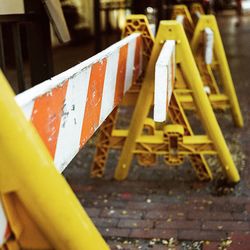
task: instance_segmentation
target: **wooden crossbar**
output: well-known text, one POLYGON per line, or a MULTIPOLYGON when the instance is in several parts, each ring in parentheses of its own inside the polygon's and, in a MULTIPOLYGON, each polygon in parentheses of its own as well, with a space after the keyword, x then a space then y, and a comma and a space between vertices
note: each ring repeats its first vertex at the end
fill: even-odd
POLYGON ((175 77, 175 40, 167 40, 164 44, 157 60, 155 68, 155 79, 154 102, 154 120, 158 122, 162 122, 166 120, 166 117, 168 108, 172 94, 173 90, 173 86, 175 77))
POLYGON ((177 15, 176 17, 176 21, 181 24, 183 25, 184 23, 185 16, 183 15, 177 15))
POLYGON ((64 72, 16 96, 16 100, 24 112, 27 118, 32 122, 48 149, 53 159, 58 170, 62 172, 80 149, 84 146, 87 141, 112 111, 121 101, 123 96, 130 87, 133 81, 137 76, 140 70, 140 64, 141 42, 139 34, 132 34, 96 55, 87 60, 64 72))
POLYGON ((212 30, 212 29, 207 27, 207 28, 204 29, 204 45, 205 43, 204 53, 205 63, 208 65, 212 64, 213 58, 213 52, 214 38, 214 34, 212 30))

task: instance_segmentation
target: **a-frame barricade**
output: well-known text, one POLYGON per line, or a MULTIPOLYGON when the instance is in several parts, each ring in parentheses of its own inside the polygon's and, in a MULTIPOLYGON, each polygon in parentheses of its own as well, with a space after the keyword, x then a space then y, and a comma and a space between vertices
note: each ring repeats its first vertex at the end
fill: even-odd
POLYGON ((100 158, 97 151, 95 160, 101 162, 98 166, 98 171, 99 175, 92 172, 92 176, 102 176, 104 172, 109 148, 121 149, 122 153, 118 165, 116 169, 115 178, 121 180, 127 177, 133 155, 136 155, 140 164, 144 166, 148 166, 153 165, 156 161, 157 155, 161 155, 165 157, 166 162, 172 165, 177 165, 182 163, 185 156, 188 156, 200 180, 212 180, 212 173, 204 157, 205 154, 218 155, 229 181, 234 182, 239 182, 239 176, 227 147, 224 139, 217 122, 207 96, 203 89, 203 85, 182 26, 175 22, 161 22, 160 30, 158 32, 154 46, 141 87, 138 98, 133 99, 136 103, 135 108, 130 125, 128 130, 115 129, 115 120, 112 120, 112 128, 103 142, 101 137, 96 144, 100 146, 105 142, 105 157, 100 158), (169 125, 159 130, 156 129, 156 124, 148 115, 153 102, 154 88, 154 67, 162 45, 168 39, 176 40, 176 80, 174 85, 188 85, 190 89, 185 91, 190 95, 208 135, 198 136, 194 135, 193 131, 186 116, 182 105, 180 101, 183 91, 180 91, 173 86, 174 90, 172 95, 168 113, 171 121, 174 125, 169 125), (146 128, 149 134, 144 135, 142 131, 146 128), (177 144, 178 149, 170 147, 177 144))
MULTIPOLYGON (((185 31, 187 35, 200 73, 204 84, 205 90, 208 94, 211 102, 214 109, 224 110, 231 109, 234 122, 237 127, 242 127, 244 123, 231 75, 219 30, 215 17, 212 15, 204 15, 204 11, 199 4, 193 4, 189 13, 188 8, 184 5, 174 5, 172 19, 182 23, 185 31), (197 20, 194 22, 190 16, 196 16, 197 20), (193 29, 189 28, 193 26, 193 29)), ((181 100, 183 103, 185 109, 193 109, 192 100, 184 94, 181 100)), ((180 88, 185 88, 184 86, 180 86, 180 88)))
MULTIPOLYGON (((238 172, 235 166, 221 131, 214 114, 208 98, 203 89, 203 85, 197 68, 187 39, 183 27, 175 21, 162 21, 157 34, 155 43, 150 60, 148 65, 147 70, 133 115, 126 139, 124 143, 118 165, 115 174, 115 178, 119 180, 125 179, 128 175, 133 154, 139 139, 143 132, 144 123, 149 113, 153 97, 154 89, 154 66, 161 49, 163 42, 167 40, 172 40, 176 41, 176 56, 177 70, 179 69, 190 88, 192 97, 197 111, 209 139, 209 143, 205 143, 205 147, 211 145, 214 150, 213 153, 217 153, 220 160, 221 160, 222 166, 229 181, 234 182, 239 182, 239 177, 238 172)), ((184 131, 184 135, 193 135, 193 131, 178 100, 178 94, 174 89, 169 108, 169 116, 173 124, 181 125, 184 131)), ((204 153, 198 149, 190 153, 189 157, 200 179, 211 179, 211 172, 204 157, 204 153)), ((166 148, 166 155, 172 152, 167 146, 166 148)), ((174 153, 178 156, 178 150, 174 153)), ((149 137, 149 142, 152 140, 149 137)))
POLYGON ((216 101, 213 108, 218 108, 224 110, 230 107, 234 122, 237 127, 243 127, 244 123, 235 89, 229 67, 226 56, 221 37, 215 17, 212 15, 201 15, 196 25, 194 33, 190 43, 193 53, 200 71, 203 78, 204 83, 210 88, 211 94, 215 95, 211 98, 216 98, 216 101), (216 80, 213 71, 217 72, 217 78, 216 80), (221 83, 218 86, 217 82, 221 83))

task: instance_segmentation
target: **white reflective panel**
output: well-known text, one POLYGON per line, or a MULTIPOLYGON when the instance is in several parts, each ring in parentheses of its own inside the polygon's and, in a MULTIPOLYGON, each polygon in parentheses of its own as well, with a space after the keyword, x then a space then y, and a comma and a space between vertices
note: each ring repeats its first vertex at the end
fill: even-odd
POLYGON ((162 122, 166 120, 167 112, 167 108, 169 104, 172 93, 172 88, 173 82, 175 75, 175 58, 174 60, 175 52, 175 40, 169 40, 164 43, 161 51, 156 63, 155 70, 155 79, 154 102, 154 120, 158 122, 162 122))
POLYGON ((205 28, 204 32, 204 36, 205 50, 204 52, 205 56, 204 54, 205 59, 205 63, 209 65, 210 64, 212 64, 213 56, 213 49, 214 39, 214 35, 213 31, 209 28, 205 28))

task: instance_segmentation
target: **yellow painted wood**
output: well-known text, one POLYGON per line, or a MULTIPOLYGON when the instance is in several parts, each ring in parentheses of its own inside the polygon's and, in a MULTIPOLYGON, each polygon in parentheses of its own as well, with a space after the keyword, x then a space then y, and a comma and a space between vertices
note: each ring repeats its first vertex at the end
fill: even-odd
POLYGON ((234 164, 231 156, 215 116, 211 105, 207 96, 203 89, 203 84, 198 70, 195 61, 182 25, 177 23, 176 21, 161 21, 160 26, 158 31, 150 60, 147 69, 146 74, 135 108, 127 137, 123 147, 118 165, 115 172, 115 178, 118 180, 122 180, 127 177, 130 167, 136 142, 141 133, 152 102, 154 86, 154 66, 160 51, 162 45, 165 40, 176 40, 176 61, 180 62, 180 66, 192 92, 194 102, 199 115, 208 135, 213 142, 224 169, 229 181, 234 183, 238 182, 240 178, 237 169, 234 164))
POLYGON ((195 56, 197 52, 201 38, 201 34, 207 27, 211 28, 214 33, 214 50, 215 56, 217 61, 222 84, 224 89, 225 93, 228 97, 230 104, 234 121, 237 127, 243 127, 244 125, 243 117, 240 108, 238 100, 230 71, 222 41, 216 20, 213 15, 202 15, 199 20, 196 26, 193 37, 190 44, 194 55, 195 56))

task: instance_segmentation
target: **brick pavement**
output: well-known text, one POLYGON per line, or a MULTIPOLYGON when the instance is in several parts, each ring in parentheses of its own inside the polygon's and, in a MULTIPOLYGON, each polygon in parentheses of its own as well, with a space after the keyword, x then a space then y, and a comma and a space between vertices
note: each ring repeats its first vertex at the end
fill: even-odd
POLYGON ((118 155, 113 151, 109 158, 108 171, 104 179, 90 179, 88 174, 94 150, 93 141, 76 157, 70 167, 64 173, 80 201, 112 249, 200 249, 211 250, 216 249, 243 250, 250 249, 250 185, 249 160, 246 156, 250 154, 250 141, 249 112, 250 102, 248 96, 250 84, 249 64, 250 54, 250 26, 246 24, 250 20, 248 16, 242 26, 235 29, 233 17, 224 17, 219 19, 225 45, 240 101, 245 121, 245 127, 241 129, 233 128, 230 115, 226 114, 219 114, 219 120, 241 174, 241 181, 235 188, 223 187, 216 181, 209 183, 202 183, 198 182, 188 163, 178 168, 169 168, 160 163, 157 167, 144 169, 139 167, 134 163, 128 180, 121 182, 113 181, 112 176, 118 155))

